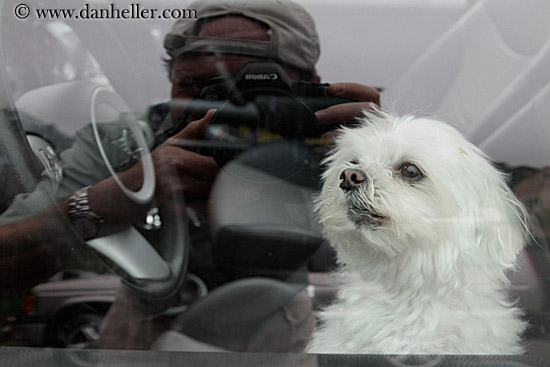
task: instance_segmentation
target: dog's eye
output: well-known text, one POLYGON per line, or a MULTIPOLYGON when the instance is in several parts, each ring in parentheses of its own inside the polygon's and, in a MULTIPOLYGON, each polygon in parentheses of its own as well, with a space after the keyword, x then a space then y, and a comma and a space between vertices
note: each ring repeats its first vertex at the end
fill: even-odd
POLYGON ((424 175, 420 169, 415 165, 409 162, 406 162, 401 165, 398 171, 402 178, 407 181, 417 181, 423 178, 425 176, 424 175))

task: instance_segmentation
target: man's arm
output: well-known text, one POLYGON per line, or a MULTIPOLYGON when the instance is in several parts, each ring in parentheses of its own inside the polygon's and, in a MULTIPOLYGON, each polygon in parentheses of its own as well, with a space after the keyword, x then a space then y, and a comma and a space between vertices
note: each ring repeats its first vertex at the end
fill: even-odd
MULTIPOLYGON (((69 199, 65 199, 36 215, 0 226, 0 288, 24 290, 46 280, 64 267, 72 245, 80 242, 69 225, 68 210, 69 199)), ((174 143, 179 139, 190 140, 202 138, 215 111, 209 111, 205 117, 191 123, 183 130, 151 152, 155 168, 156 182, 155 203, 166 216, 185 209, 183 198, 186 205, 198 205, 205 202, 216 174, 219 169, 213 158, 203 156, 174 143)), ((90 210, 103 219, 97 237, 105 236, 122 230, 144 219, 150 205, 136 203, 126 196, 111 176, 93 185, 89 190, 90 210)), ((121 181, 130 189, 137 190, 142 186, 143 174, 141 163, 139 161, 133 168, 118 174, 121 181)))
POLYGON ((69 245, 78 241, 67 225, 66 220, 57 207, 53 206, 40 214, 20 221, 0 226, 0 290, 26 290, 37 284, 46 280, 62 269, 71 251, 69 245))

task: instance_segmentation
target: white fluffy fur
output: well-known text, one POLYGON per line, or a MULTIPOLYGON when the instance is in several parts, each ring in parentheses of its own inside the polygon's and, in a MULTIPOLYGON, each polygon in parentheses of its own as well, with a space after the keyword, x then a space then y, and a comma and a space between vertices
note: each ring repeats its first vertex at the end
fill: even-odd
POLYGON ((484 154, 449 125, 433 120, 409 117, 397 118, 381 111, 365 114, 361 127, 344 130, 337 139, 334 151, 325 161, 324 185, 317 202, 324 235, 336 250, 341 268, 340 276, 341 286, 336 301, 320 314, 321 323, 307 349, 314 353, 492 354, 515 354, 524 352, 519 342, 526 325, 517 316, 519 310, 513 306, 506 291, 509 283, 505 273, 514 266, 517 253, 523 248, 527 234, 525 210, 509 189, 502 174, 489 163, 484 154), (349 202, 372 208, 389 219, 381 225, 358 224, 348 218, 349 202), (341 174, 345 168, 359 169, 365 173, 369 182, 347 194, 340 188, 341 174), (421 169, 426 177, 414 183, 406 182, 397 171, 403 162, 412 162, 421 169))

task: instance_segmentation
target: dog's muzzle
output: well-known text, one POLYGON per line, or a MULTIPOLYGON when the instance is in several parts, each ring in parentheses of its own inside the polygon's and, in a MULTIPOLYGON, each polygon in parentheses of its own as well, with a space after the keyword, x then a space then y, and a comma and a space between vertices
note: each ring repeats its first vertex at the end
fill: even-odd
POLYGON ((361 195, 360 192, 366 191, 368 185, 373 184, 366 173, 358 169, 345 169, 340 176, 341 181, 339 187, 345 192, 349 206, 348 215, 348 219, 358 225, 367 225, 371 227, 379 227, 386 223, 388 218, 373 208, 372 201, 370 204, 361 199, 361 195))

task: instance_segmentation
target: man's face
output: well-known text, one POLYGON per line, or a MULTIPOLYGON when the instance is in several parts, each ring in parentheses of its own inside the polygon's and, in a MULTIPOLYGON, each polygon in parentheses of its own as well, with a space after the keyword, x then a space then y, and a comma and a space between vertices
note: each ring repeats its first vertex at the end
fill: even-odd
MULTIPOLYGON (((177 124, 177 119, 185 110, 189 99, 198 98, 203 85, 209 79, 220 76, 235 75, 238 70, 248 62, 257 58, 237 55, 215 55, 203 53, 190 53, 180 56, 175 60, 171 80, 172 84, 171 97, 171 103, 173 124, 177 124)), ((214 37, 268 41, 269 37, 265 26, 246 18, 234 16, 212 19, 201 27, 198 36, 203 37, 214 37)), ((286 70, 290 78, 297 80, 300 76, 294 71, 286 70)))

